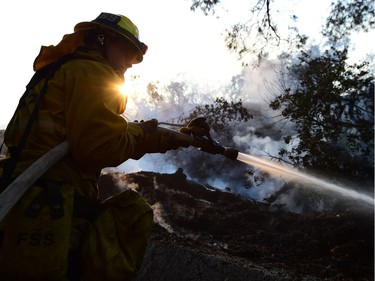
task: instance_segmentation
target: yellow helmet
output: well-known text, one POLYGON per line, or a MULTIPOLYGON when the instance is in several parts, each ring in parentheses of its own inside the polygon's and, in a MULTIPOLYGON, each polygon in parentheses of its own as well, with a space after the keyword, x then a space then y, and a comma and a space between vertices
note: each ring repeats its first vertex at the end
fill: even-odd
POLYGON ((114 31, 122 36, 136 47, 138 54, 136 63, 140 63, 143 59, 143 56, 146 52, 148 48, 146 44, 145 44, 139 40, 139 33, 138 29, 134 23, 128 18, 122 15, 117 15, 103 12, 94 20, 90 22, 84 22, 78 23, 74 28, 74 32, 82 30, 93 29, 99 27, 103 27, 114 31))

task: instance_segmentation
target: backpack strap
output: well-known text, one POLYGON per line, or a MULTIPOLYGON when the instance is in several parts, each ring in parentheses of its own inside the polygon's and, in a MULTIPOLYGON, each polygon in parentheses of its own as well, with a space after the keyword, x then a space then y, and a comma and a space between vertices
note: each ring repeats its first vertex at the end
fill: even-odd
POLYGON ((23 133, 17 146, 10 151, 10 158, 6 160, 4 164, 2 177, 0 185, 0 194, 12 181, 12 175, 15 169, 22 151, 26 142, 28 136, 36 118, 42 103, 45 94, 47 89, 47 84, 54 74, 59 67, 67 61, 73 58, 72 54, 63 57, 57 61, 51 64, 44 67, 36 72, 33 76, 28 84, 24 93, 20 99, 19 103, 12 118, 12 120, 15 116, 15 114, 19 108, 25 105, 25 100, 30 90, 34 88, 43 78, 45 78, 44 82, 40 91, 37 97, 33 110, 23 133))

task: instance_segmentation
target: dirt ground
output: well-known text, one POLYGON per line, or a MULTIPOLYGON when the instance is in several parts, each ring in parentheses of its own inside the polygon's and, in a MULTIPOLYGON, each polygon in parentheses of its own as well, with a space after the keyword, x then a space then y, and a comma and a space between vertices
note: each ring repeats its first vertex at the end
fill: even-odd
MULTIPOLYGON (((189 181, 180 170, 174 174, 160 174, 149 172, 143 172, 131 174, 113 174, 103 175, 100 183, 101 189, 110 193, 127 186, 141 193, 154 210, 155 220, 153 233, 143 266, 136 280, 208 280, 212 281, 221 280, 360 280, 374 280, 374 211, 345 210, 338 212, 317 212, 306 214, 299 214, 283 211, 270 204, 256 202, 231 193, 189 181)), ((103 197, 109 195, 102 192, 103 197)))

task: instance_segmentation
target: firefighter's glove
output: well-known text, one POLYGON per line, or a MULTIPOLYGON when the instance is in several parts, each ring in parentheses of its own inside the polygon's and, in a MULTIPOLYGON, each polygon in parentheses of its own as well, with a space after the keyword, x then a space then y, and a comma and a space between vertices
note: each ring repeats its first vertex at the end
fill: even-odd
POLYGON ((155 118, 150 120, 137 122, 137 125, 142 128, 144 135, 142 139, 136 144, 135 150, 132 157, 133 159, 137 159, 141 158, 144 154, 149 153, 164 153, 169 150, 174 150, 180 147, 188 147, 189 145, 188 143, 176 140, 171 137, 166 136, 158 132, 157 129, 158 122, 155 118))

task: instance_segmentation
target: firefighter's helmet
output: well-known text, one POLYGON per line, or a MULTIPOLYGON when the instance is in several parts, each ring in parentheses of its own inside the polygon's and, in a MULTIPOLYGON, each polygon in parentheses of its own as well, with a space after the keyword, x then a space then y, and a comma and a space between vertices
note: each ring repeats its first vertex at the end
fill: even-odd
POLYGON ((139 40, 139 32, 137 26, 128 18, 122 15, 117 15, 103 12, 94 20, 90 22, 83 22, 79 23, 74 27, 74 31, 86 30, 100 27, 108 29, 114 31, 124 37, 128 41, 135 46, 138 52, 135 63, 140 63, 143 59, 143 55, 146 53, 148 46, 139 40))

